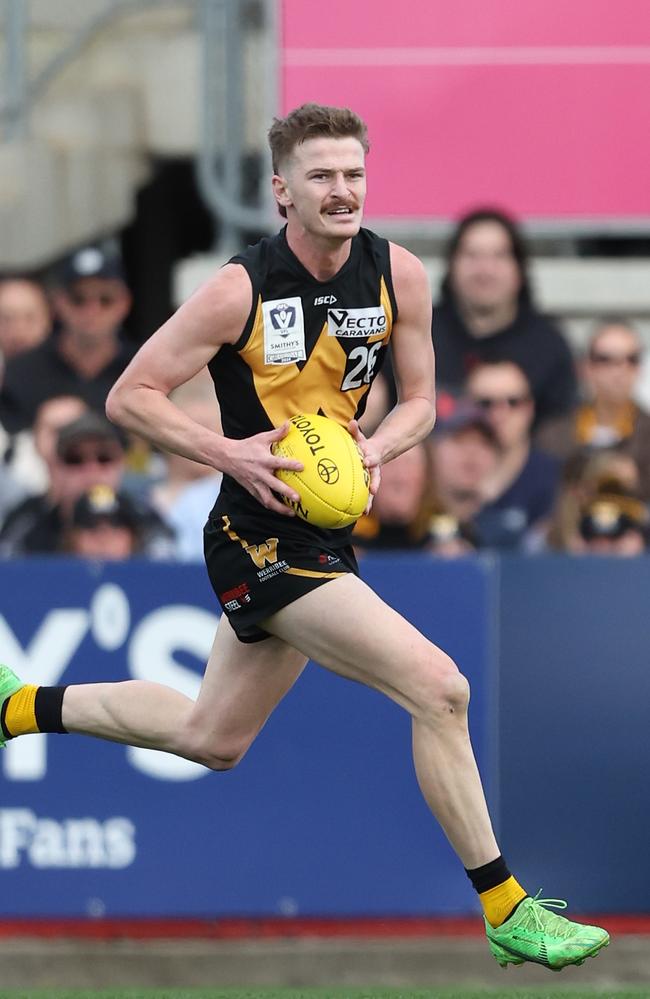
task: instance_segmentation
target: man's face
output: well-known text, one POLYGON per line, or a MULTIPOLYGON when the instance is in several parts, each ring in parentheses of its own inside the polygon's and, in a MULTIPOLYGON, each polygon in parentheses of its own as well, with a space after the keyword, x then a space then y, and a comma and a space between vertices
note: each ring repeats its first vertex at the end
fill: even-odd
POLYGON ((26 280, 8 280, 0 284, 0 350, 8 359, 23 351, 34 348, 46 338, 51 328, 51 318, 49 306, 45 295, 38 285, 26 280))
POLYGON ((451 434, 446 434, 435 443, 435 457, 436 479, 444 492, 475 494, 481 493, 485 479, 494 469, 497 459, 497 450, 479 429, 469 427, 451 434))
POLYGON ((534 415, 534 406, 528 382, 522 371, 516 365, 509 363, 480 366, 470 375, 467 385, 468 394, 475 404, 484 411, 486 417, 491 424, 502 447, 507 448, 525 441, 529 438, 534 415))
POLYGON ((407 525, 415 519, 419 511, 427 484, 427 462, 425 446, 420 444, 410 449, 383 466, 380 488, 373 503, 373 512, 382 523, 394 525, 407 525))
POLYGON ((115 441, 90 437, 69 443, 63 455, 55 458, 51 468, 52 486, 56 500, 66 508, 71 507, 78 498, 95 486, 105 485, 117 492, 124 470, 124 454, 119 444, 115 441))
POLYGON ((641 348, 635 332, 622 325, 612 325, 603 328, 593 342, 585 366, 585 376, 595 400, 616 404, 623 404, 630 399, 639 374, 641 358, 641 348))
POLYGON ((110 278, 92 277, 85 277, 76 281, 67 288, 58 290, 54 296, 54 307, 58 317, 67 331, 95 342, 115 335, 129 312, 131 301, 130 293, 122 281, 110 278))
POLYGON ((597 537, 583 542, 585 552, 593 554, 632 557, 643 554, 645 550, 645 544, 641 531, 630 529, 617 538, 597 537))
POLYGON ((45 401, 39 407, 36 414, 33 431, 35 448, 49 467, 55 458, 56 448, 56 443, 60 429, 79 418, 88 408, 83 400, 70 396, 59 396, 45 401))
POLYGON ((134 553, 134 540, 132 531, 128 527, 114 524, 106 520, 98 522, 94 527, 76 528, 70 532, 69 547, 71 552, 82 557, 115 560, 120 560, 128 558, 134 553))
POLYGON ((508 305, 515 306, 521 286, 520 270, 512 251, 511 241, 508 232, 498 222, 484 221, 470 225, 463 235, 452 261, 450 275, 453 292, 460 302, 475 310, 488 312, 508 305))
POLYGON ((317 238, 331 240, 345 240, 355 235, 360 228, 366 192, 365 156, 361 143, 353 137, 340 138, 318 137, 297 145, 285 163, 281 165, 282 174, 273 177, 274 191, 279 202, 286 208, 289 220, 294 214, 305 231, 317 238))

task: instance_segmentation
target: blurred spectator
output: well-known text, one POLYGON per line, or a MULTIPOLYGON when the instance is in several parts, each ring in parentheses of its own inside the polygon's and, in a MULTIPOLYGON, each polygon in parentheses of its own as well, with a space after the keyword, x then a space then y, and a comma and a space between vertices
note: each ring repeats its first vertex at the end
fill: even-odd
MULTIPOLYGON (((17 480, 10 466, 10 454, 11 440, 0 424, 0 526, 6 515, 22 498, 25 492, 17 480)), ((2 354, 0 352, 0 386, 2 382, 2 378, 4 367, 2 354)))
POLYGON ((592 452, 583 449, 574 453, 565 463, 562 472, 562 481, 552 518, 545 539, 540 539, 539 551, 544 546, 557 551, 574 551, 579 531, 581 512, 598 494, 604 483, 615 483, 618 490, 638 497, 639 483, 639 472, 634 459, 629 455, 614 449, 592 452))
POLYGON ((428 452, 425 444, 418 444, 382 466, 380 487, 374 499, 371 512, 358 521, 353 534, 353 543, 359 550, 422 549, 429 543, 429 521, 433 512, 431 492, 432 477, 428 452))
POLYGON ((62 535, 61 551, 88 558, 119 560, 128 558, 138 553, 140 546, 138 519, 137 514, 129 498, 124 494, 115 492, 108 486, 94 486, 77 500, 73 508, 69 525, 62 535))
POLYGON ((447 513, 435 513, 429 521, 428 530, 429 536, 427 549, 431 554, 445 558, 453 558, 468 555, 475 551, 478 543, 477 535, 471 524, 461 523, 458 519, 447 513))
MULTIPOLYGON (((90 412, 59 429, 55 453, 50 464, 50 485, 45 494, 27 499, 8 514, 0 535, 0 553, 6 557, 18 554, 50 553, 60 550, 62 536, 69 523, 74 504, 85 492, 94 486, 106 486, 117 492, 124 472, 124 443, 118 430, 104 418, 90 412)), ((155 557, 167 557, 173 553, 173 534, 152 509, 139 504, 136 509, 145 554, 155 557)))
POLYGON ((375 431, 390 409, 395 404, 396 400, 391 400, 392 385, 383 372, 379 372, 375 377, 368 393, 365 411, 359 422, 360 428, 366 437, 371 436, 375 431))
MULTIPOLYGON (((175 555, 183 561, 201 561, 203 557, 203 530, 208 514, 215 502, 220 490, 222 478, 221 473, 213 468, 172 453, 164 453, 163 458, 166 475, 150 492, 150 502, 172 529, 176 537, 175 555)), ((195 378, 176 389, 172 396, 172 401, 195 422, 214 431, 221 432, 220 414, 211 379, 195 378)))
POLYGON ((559 476, 559 466, 557 460, 531 446, 531 429, 534 418, 534 402, 528 380, 520 367, 509 360, 479 364, 468 377, 467 394, 474 404, 483 411, 491 425, 500 446, 498 458, 484 482, 484 503, 477 521, 482 542, 486 547, 504 548, 520 548, 530 528, 541 528, 541 522, 550 517, 554 505, 559 476))
POLYGON ((33 429, 21 431, 10 439, 6 453, 6 460, 16 479, 28 494, 35 495, 46 491, 50 480, 51 463, 55 453, 57 435, 60 428, 76 419, 87 411, 87 406, 80 398, 72 396, 58 396, 44 402, 37 409, 33 429))
POLYGON ((629 557, 639 555, 645 552, 647 546, 648 530, 648 509, 642 501, 620 489, 617 483, 604 482, 598 494, 582 508, 578 528, 578 532, 569 549, 575 554, 595 554, 625 556, 629 557))
POLYGON ((39 283, 26 277, 8 277, 0 280, 0 351, 7 361, 25 351, 33 349, 43 342, 51 332, 52 318, 49 304, 45 292, 39 283))
POLYGON ((471 213, 461 220, 451 240, 448 252, 448 270, 441 289, 441 300, 434 310, 433 337, 436 350, 437 378, 439 390, 459 394, 473 366, 485 361, 508 360, 515 362, 525 372, 534 396, 537 422, 567 411, 574 405, 576 396, 576 379, 571 352, 561 333, 534 308, 526 268, 526 250, 522 236, 510 218, 499 211, 482 210, 471 213))
POLYGON ((492 425, 481 410, 464 401, 459 401, 448 416, 439 420, 430 438, 430 445, 433 458, 435 491, 438 504, 438 512, 450 515, 471 533, 473 524, 484 504, 486 491, 486 484, 493 476, 499 460, 500 448, 497 436, 492 425))
POLYGON ((638 332, 628 323, 617 318, 600 322, 591 338, 582 367, 582 379, 586 400, 563 419, 552 421, 540 429, 537 439, 540 446, 560 457, 565 457, 578 447, 594 449, 617 447, 631 454, 639 466, 642 497, 650 501, 650 415, 634 401, 634 391, 639 375, 642 356, 642 345, 638 332))
POLYGON ((0 420, 8 431, 13 433, 32 425, 37 408, 43 401, 56 395, 78 395, 93 409, 103 414, 105 400, 109 390, 128 362, 133 352, 121 339, 121 326, 131 307, 131 298, 118 257, 100 247, 88 247, 74 254, 65 262, 52 297, 54 312, 59 324, 54 335, 39 346, 15 357, 7 366, 4 385, 0 394, 0 420))

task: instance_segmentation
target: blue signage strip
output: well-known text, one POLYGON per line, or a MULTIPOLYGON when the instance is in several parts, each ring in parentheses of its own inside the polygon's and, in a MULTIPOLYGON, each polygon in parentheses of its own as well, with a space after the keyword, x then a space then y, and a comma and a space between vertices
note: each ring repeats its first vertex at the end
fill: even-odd
POLYGON ((646 777, 650 755, 650 644, 648 626, 650 607, 650 559, 606 558, 514 557, 501 560, 501 631, 500 690, 500 789, 502 845, 510 864, 532 892, 541 886, 547 896, 568 898, 574 912, 650 912, 650 865, 647 846, 650 823, 650 786, 646 777))
MULTIPOLYGON (((0 916, 147 916, 449 914, 474 911, 476 902, 462 868, 425 806, 416 784, 410 753, 410 718, 386 698, 310 665, 234 772, 216 774, 172 756, 74 736, 29 736, 11 742, 0 756, 0 916)), ((195 697, 218 619, 217 608, 203 568, 134 562, 102 566, 75 561, 51 560, 0 564, 0 657, 33 683, 48 684, 144 679, 160 681, 195 697)), ((396 559, 366 558, 363 568, 367 580, 387 600, 455 658, 472 684, 471 722, 475 749, 486 780, 490 778, 488 696, 491 669, 493 577, 489 564, 476 560, 434 563, 414 556, 396 559)))

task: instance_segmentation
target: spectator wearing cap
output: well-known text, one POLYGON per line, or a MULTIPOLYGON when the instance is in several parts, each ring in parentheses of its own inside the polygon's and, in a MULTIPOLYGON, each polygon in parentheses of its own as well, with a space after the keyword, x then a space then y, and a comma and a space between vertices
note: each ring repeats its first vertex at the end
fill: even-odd
POLYGON ((648 536, 648 510, 645 504, 636 497, 619 489, 616 483, 604 482, 600 492, 582 508, 577 535, 569 550, 576 554, 588 554, 611 555, 628 557, 640 555, 646 551, 648 536))
POLYGON ((466 528, 468 535, 474 537, 476 533, 473 525, 485 502, 486 483, 493 475, 499 459, 500 447, 494 428, 483 412, 477 407, 465 400, 459 400, 449 413, 439 419, 430 438, 430 446, 433 459, 433 483, 438 506, 437 512, 449 515, 466 528))
POLYGON ((131 358, 133 351, 121 338, 122 325, 130 309, 131 299, 119 259, 112 250, 99 247, 88 247, 73 254, 64 264, 52 295, 53 308, 58 324, 54 335, 35 348, 17 356, 8 363, 0 399, 0 419, 11 434, 32 425, 37 408, 44 400, 57 395, 76 395, 84 399, 90 408, 102 414, 108 392, 131 358))
POLYGON ((578 538, 581 513, 603 490, 603 484, 607 482, 610 492, 617 492, 639 498, 640 481, 638 467, 630 454, 611 448, 590 452, 584 449, 574 452, 562 467, 560 485, 551 522, 544 538, 540 538, 538 550, 573 551, 578 538))
POLYGON ((40 345, 50 334, 52 327, 52 314, 46 294, 40 283, 30 278, 17 276, 0 279, 0 351, 7 361, 24 352, 40 345))
POLYGON ((525 373, 532 390, 538 424, 573 407, 576 397, 576 376, 571 352, 561 332, 534 307, 527 272, 527 254, 523 237, 514 222, 504 213, 490 209, 475 211, 461 219, 451 239, 448 250, 448 269, 442 285, 440 300, 434 310, 433 335, 437 364, 437 381, 439 392, 461 393, 468 376, 475 366, 485 361, 508 360, 517 364, 525 373))
POLYGON ((138 517, 131 501, 127 495, 113 490, 110 486, 95 486, 83 493, 74 505, 69 524, 61 539, 61 551, 86 558, 118 560, 127 559, 139 552, 141 544, 138 517))
POLYGON ((583 402, 563 419, 548 424, 539 430, 538 439, 540 446, 564 459, 578 448, 594 451, 615 447, 632 455, 639 468, 641 497, 650 501, 650 414, 641 407, 634 397, 643 355, 641 339, 636 329, 623 319, 612 318, 598 322, 588 343, 586 354, 581 366, 583 402))
MULTIPOLYGON (((125 465, 124 442, 118 429, 104 418, 91 411, 59 429, 55 452, 50 467, 50 484, 47 493, 26 500, 8 515, 0 536, 0 551, 5 557, 22 554, 52 553, 60 550, 62 536, 68 525, 75 502, 87 491, 95 486, 105 486, 117 492, 123 476, 125 465)), ((173 550, 173 534, 153 510, 143 504, 138 504, 137 513, 142 530, 144 552, 154 557, 167 557, 173 550)))
POLYGON ((534 419, 534 403, 530 385, 523 370, 512 361, 496 361, 478 365, 469 376, 466 386, 467 397, 483 412, 490 423, 500 446, 498 459, 483 484, 485 501, 477 521, 483 544, 488 547, 510 550, 523 547, 530 530, 541 532, 552 514, 559 480, 559 461, 532 446, 531 431, 534 419))

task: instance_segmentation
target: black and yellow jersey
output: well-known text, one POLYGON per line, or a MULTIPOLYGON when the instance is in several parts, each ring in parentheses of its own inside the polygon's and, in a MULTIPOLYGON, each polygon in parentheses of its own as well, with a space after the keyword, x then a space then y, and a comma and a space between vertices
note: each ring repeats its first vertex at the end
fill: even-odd
POLYGON ((299 412, 321 413, 344 425, 364 412, 367 391, 381 366, 397 311, 391 278, 388 242, 363 228, 353 239, 349 258, 336 275, 323 283, 311 275, 288 247, 285 229, 232 258, 230 262, 245 266, 253 287, 253 307, 241 336, 234 345, 224 345, 209 365, 221 407, 224 435, 239 439, 272 429, 299 412))
MULTIPOLYGON (((320 282, 305 268, 287 245, 286 227, 273 237, 267 237, 230 260, 245 267, 252 283, 253 306, 238 342, 222 346, 209 365, 221 409, 223 431, 227 437, 242 439, 278 426, 297 413, 312 412, 327 416, 344 425, 363 414, 369 389, 382 365, 398 310, 392 285, 389 242, 364 228, 352 239, 349 259, 331 279, 320 282)), ((223 488, 228 492, 245 492, 226 477, 223 488)))

